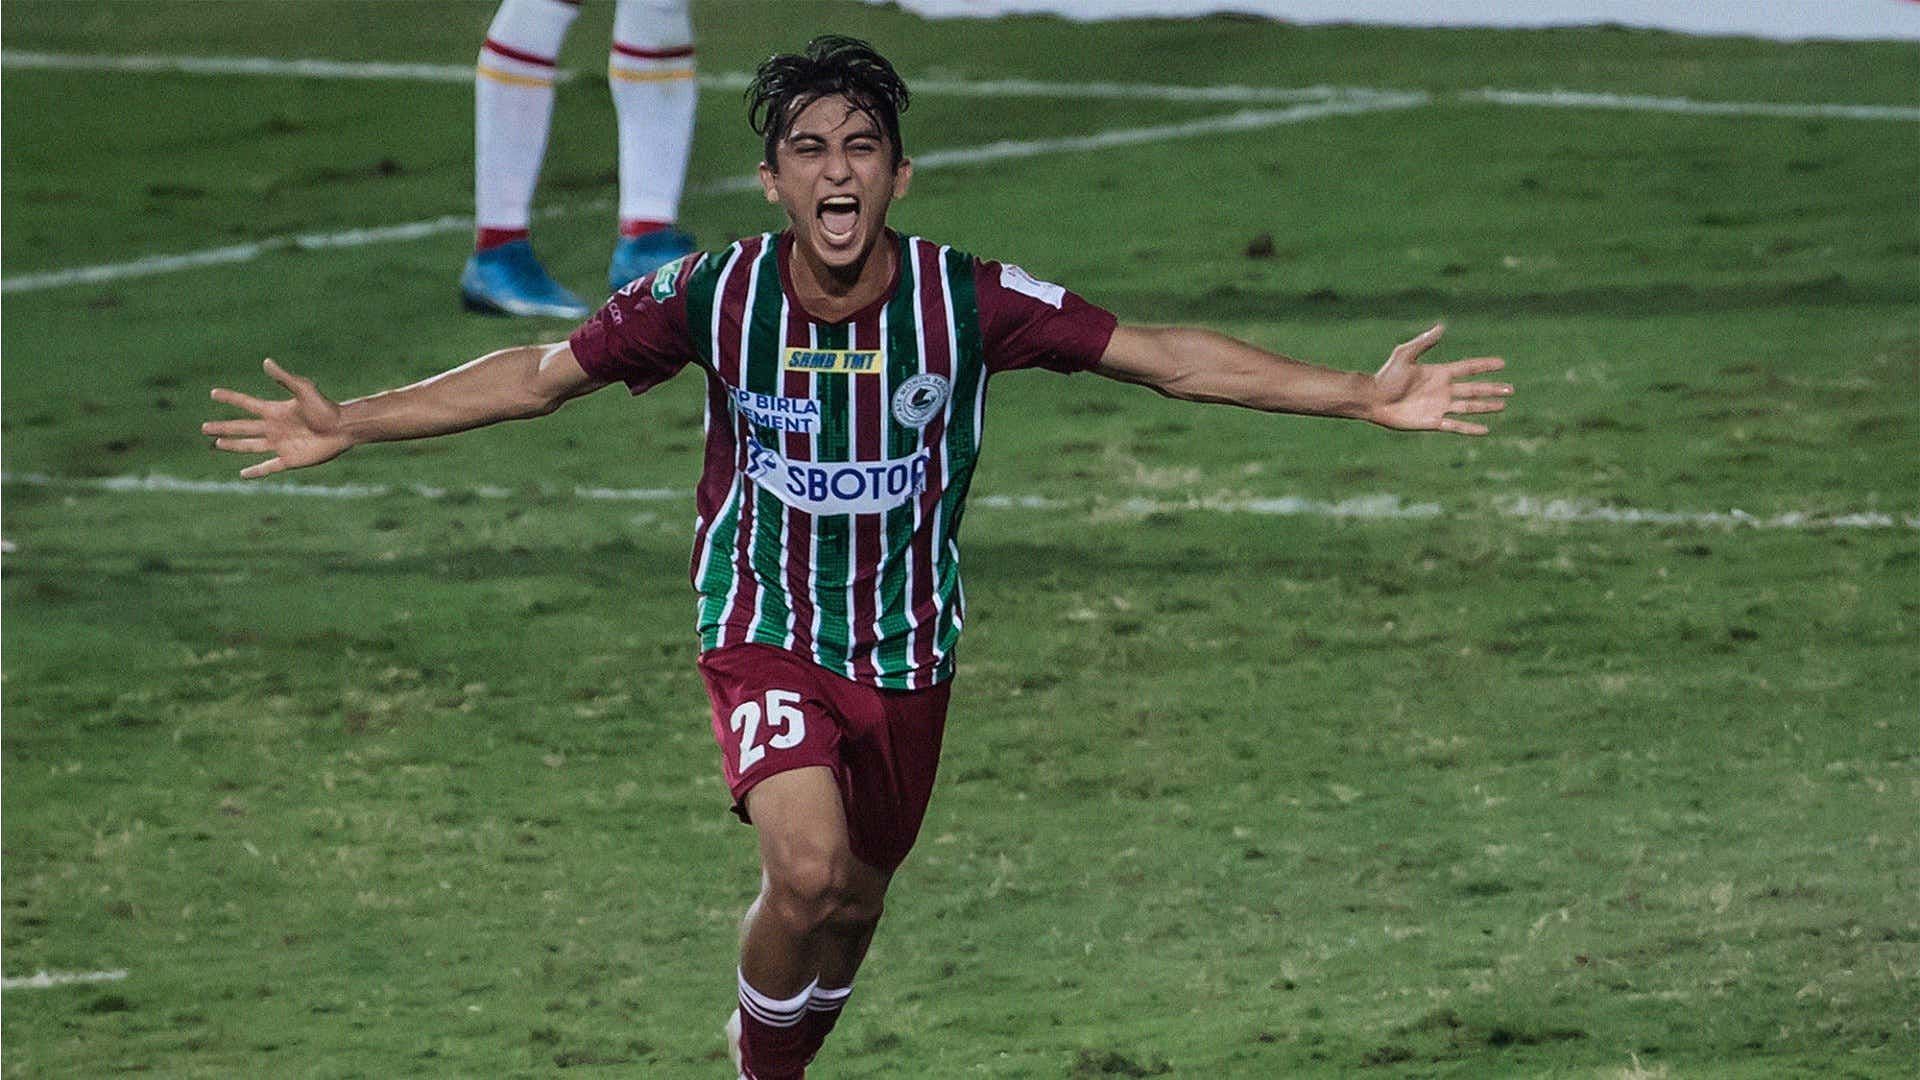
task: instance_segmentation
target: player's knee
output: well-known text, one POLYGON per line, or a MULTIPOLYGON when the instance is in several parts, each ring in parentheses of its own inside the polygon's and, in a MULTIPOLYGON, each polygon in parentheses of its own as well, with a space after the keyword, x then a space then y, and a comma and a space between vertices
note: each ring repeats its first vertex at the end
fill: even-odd
POLYGON ((768 867, 763 906, 796 930, 811 931, 826 928, 847 929, 876 923, 881 913, 881 900, 856 886, 854 868, 850 860, 821 853, 785 860, 779 867, 768 867))
POLYGON ((828 919, 829 927, 843 933, 853 933, 871 929, 879 920, 883 912, 884 888, 877 889, 861 881, 861 875, 854 873, 839 891, 828 919))
POLYGON ((797 931, 810 931, 823 927, 836 920, 849 890, 849 874, 839 862, 826 853, 808 853, 785 859, 777 866, 768 866, 763 908, 797 931))

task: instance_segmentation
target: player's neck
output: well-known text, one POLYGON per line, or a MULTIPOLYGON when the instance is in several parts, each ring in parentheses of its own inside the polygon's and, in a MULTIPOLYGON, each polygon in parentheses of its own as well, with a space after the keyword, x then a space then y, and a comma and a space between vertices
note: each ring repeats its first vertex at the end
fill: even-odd
POLYGON ((869 307, 888 293, 895 279, 898 259, 895 238, 891 232, 883 232, 856 262, 844 267, 832 267, 818 261, 804 244, 792 240, 788 233, 788 286, 804 310, 817 320, 830 323, 845 321, 869 307))

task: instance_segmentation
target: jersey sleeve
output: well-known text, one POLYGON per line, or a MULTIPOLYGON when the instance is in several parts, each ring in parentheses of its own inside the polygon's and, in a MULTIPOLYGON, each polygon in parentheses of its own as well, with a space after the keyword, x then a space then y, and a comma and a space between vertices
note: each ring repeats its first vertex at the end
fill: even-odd
POLYGON ((1036 279, 1016 265, 984 260, 975 260, 975 288, 986 366, 990 373, 1038 366, 1064 373, 1089 370, 1101 359, 1117 324, 1115 315, 1062 287, 1036 279))
POLYGON ((572 334, 568 342, 575 358, 588 375, 601 381, 623 381, 636 395, 666 380, 698 358, 688 331, 685 285, 703 256, 690 256, 667 264, 622 288, 572 334))

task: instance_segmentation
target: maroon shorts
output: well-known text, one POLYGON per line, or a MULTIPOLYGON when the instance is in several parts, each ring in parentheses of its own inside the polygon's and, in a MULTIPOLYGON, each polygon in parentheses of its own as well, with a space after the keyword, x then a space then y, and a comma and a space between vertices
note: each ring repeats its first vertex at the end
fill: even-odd
POLYGON ((747 821, 744 798, 757 783, 778 773, 817 765, 832 770, 847 814, 854 856, 889 873, 905 859, 921 826, 935 778, 951 684, 946 682, 918 691, 885 690, 853 682, 785 649, 759 644, 744 644, 708 651, 697 660, 713 706, 712 731, 722 751, 725 777, 738 815, 747 821))

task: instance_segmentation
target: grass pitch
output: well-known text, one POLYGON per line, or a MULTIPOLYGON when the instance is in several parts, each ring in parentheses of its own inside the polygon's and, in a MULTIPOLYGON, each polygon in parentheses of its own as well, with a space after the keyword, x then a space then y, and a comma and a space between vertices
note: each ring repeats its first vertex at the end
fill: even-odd
MULTIPOLYGON (((1484 442, 1182 406, 1088 377, 1010 376, 995 386, 965 555, 972 603, 940 792, 821 1075, 1903 1076, 1920 1050, 1920 538, 1914 469, 1920 371, 1920 124, 1501 108, 1457 96, 1482 85, 1744 100, 1920 105, 1913 47, 1708 41, 1617 31, 1517 33, 1303 30, 1240 21, 927 23, 868 6, 713 4, 696 10, 704 72, 731 72, 826 29, 867 35, 915 78, 1383 86, 1433 93, 1433 105, 1244 133, 923 172, 895 223, 1058 279, 1132 320, 1202 322, 1308 359, 1362 368, 1433 318, 1451 319, 1446 355, 1505 354, 1521 393, 1484 442), (1805 528, 1557 521, 1511 512, 1526 499, 1814 522, 1805 528), (1208 513, 1206 502, 1384 495, 1437 510, 1410 520, 1208 513), (1819 526, 1849 514, 1885 514, 1887 527, 1819 526)), ((232 476, 195 433, 212 383, 262 389, 262 354, 352 396, 568 327, 462 316, 453 289, 466 238, 449 235, 5 297, 4 972, 128 970, 124 982, 5 992, 6 1075, 544 1075, 569 1066, 644 1076, 720 1076, 736 917, 755 887, 750 835, 726 815, 689 635, 688 496, 631 503, 576 497, 575 487, 690 491, 697 466, 699 388, 689 375, 635 402, 611 390, 537 423, 357 453, 294 481, 394 487, 364 499, 103 492, 90 479, 232 476)), ((471 101, 460 86, 6 69, 2 260, 6 277, 269 238, 434 218, 468 207, 471 101)), ((5 49, 470 62, 492 5, 14 3, 5 49)), ((594 78, 610 6, 589 4, 570 41, 538 240, 557 275, 591 289, 611 238, 612 111, 594 78)), ((904 119, 910 152, 1191 121, 1236 105, 922 95, 904 119)), ((703 94, 693 183, 744 174, 758 153, 732 93, 703 94)), ((689 225, 712 242, 777 225, 755 196, 691 197, 689 225)))

